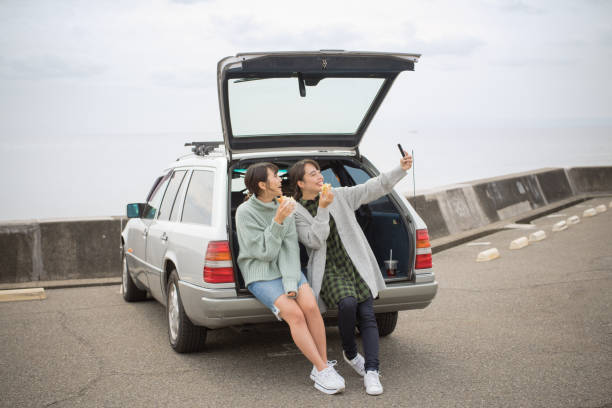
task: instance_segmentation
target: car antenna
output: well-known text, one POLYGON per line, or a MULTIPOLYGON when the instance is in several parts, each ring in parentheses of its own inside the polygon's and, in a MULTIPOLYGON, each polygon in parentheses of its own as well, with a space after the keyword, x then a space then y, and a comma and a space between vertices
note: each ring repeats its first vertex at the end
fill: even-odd
POLYGON ((413 199, 415 211, 417 211, 416 204, 416 195, 415 176, 415 166, 414 153, 414 149, 412 149, 411 152, 412 157, 413 161, 412 165, 413 175, 413 199))

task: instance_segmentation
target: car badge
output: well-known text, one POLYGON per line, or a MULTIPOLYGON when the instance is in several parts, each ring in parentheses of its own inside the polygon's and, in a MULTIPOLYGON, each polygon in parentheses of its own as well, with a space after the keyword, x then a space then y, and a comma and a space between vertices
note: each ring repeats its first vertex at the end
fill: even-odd
POLYGON ((326 59, 322 59, 322 69, 326 70, 325 69, 327 68, 327 61, 326 59))

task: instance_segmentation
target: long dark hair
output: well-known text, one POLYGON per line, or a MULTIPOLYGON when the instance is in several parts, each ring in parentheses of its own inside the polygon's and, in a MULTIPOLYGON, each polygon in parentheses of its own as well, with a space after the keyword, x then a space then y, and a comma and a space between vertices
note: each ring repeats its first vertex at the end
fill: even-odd
POLYGON ((247 169, 244 182, 246 187, 249 191, 249 197, 254 194, 257 197, 261 192, 258 182, 263 182, 267 183, 268 179, 268 169, 270 169, 275 175, 278 171, 278 167, 272 163, 266 162, 261 162, 250 165, 247 169))
POLYGON ((294 199, 299 200, 302 196, 302 192, 297 183, 299 181, 303 181, 305 173, 305 165, 309 164, 313 165, 316 169, 320 171, 320 167, 318 163, 314 160, 310 159, 304 159, 295 163, 290 169, 288 173, 290 182, 291 189, 293 190, 293 195, 294 199))

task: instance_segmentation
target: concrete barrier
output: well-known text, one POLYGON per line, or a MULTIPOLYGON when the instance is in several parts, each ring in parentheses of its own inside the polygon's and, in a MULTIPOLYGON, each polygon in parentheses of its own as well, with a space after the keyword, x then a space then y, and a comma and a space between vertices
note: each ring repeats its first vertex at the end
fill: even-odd
POLYGON ((119 276, 121 268, 120 245, 121 217, 116 217, 52 220, 37 220, 13 223, 0 224, 0 254, 2 261, 0 268, 0 283, 62 280, 86 278, 101 278, 119 276))
POLYGON ((430 239, 434 239, 445 236, 450 234, 444 217, 441 212, 437 197, 432 196, 419 195, 415 197, 411 196, 406 198, 424 220, 427 224, 430 239))
POLYGON ((533 171, 474 181, 430 191, 408 199, 427 224, 432 239, 436 239, 478 229, 497 222, 516 217, 534 210, 570 200, 574 197, 583 198, 591 194, 612 194, 612 167, 580 167, 578 168, 547 168, 533 171))
POLYGON ((500 177, 474 182, 474 187, 480 203, 490 222, 494 222, 504 220, 547 204, 537 178, 537 173, 522 173, 512 176, 500 177))
MULTIPOLYGON (((470 182, 430 191, 414 197, 406 197, 428 225, 430 239, 436 239, 464 234, 468 235, 477 230, 483 235, 490 224, 502 222, 540 208, 544 210, 556 202, 565 206, 574 197, 581 200, 591 195, 612 194, 612 167, 579 167, 575 168, 549 168, 470 182)), ((55 220, 35 220, 0 224, 0 284, 26 282, 118 277, 121 271, 121 261, 119 252, 121 227, 126 221, 120 217, 55 220)))
POLYGON ((599 194, 597 193, 610 194, 612 191, 612 167, 575 167, 567 170, 568 177, 574 188, 574 194, 599 194))
POLYGON ((566 173, 564 169, 555 169, 551 170, 545 171, 536 174, 536 178, 547 203, 551 203, 563 200, 571 197, 573 193, 571 186, 566 173))
POLYGON ((0 264, 0 283, 13 282, 21 282, 45 280, 42 264, 41 241, 41 235, 38 223, 24 223, 14 222, 0 225, 0 259, 2 260, 0 264))

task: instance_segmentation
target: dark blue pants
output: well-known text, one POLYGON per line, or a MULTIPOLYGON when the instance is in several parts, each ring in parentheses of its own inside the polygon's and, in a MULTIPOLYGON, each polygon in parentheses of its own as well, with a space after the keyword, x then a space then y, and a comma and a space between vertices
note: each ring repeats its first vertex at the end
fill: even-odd
POLYGON ((357 354, 357 345, 355 339, 355 325, 357 325, 361 334, 364 352, 365 362, 365 370, 379 370, 379 335, 375 315, 373 309, 373 301, 372 296, 363 302, 358 303, 354 297, 347 297, 340 300, 338 304, 338 325, 342 341, 343 349, 348 359, 353 359, 357 354))

